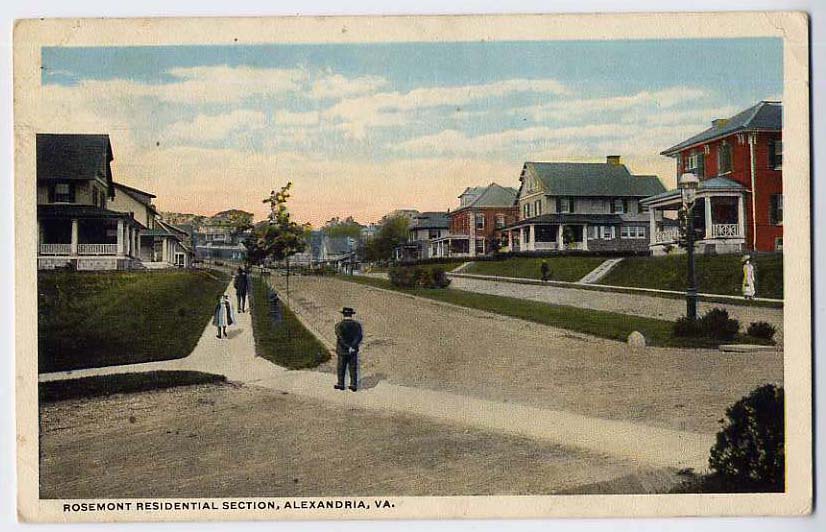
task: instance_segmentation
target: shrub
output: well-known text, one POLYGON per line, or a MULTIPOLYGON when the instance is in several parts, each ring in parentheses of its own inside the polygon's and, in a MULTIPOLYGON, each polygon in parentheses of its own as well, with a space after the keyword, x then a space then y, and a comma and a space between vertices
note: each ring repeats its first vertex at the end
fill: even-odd
POLYGON ((716 437, 716 443, 711 450, 709 462, 713 483, 719 486, 721 490, 729 492, 783 492, 785 483, 784 470, 785 463, 784 442, 784 388, 768 384, 756 389, 726 410, 726 420, 720 420, 723 427, 716 437))
POLYGON ((700 328, 704 336, 715 339, 722 340, 729 340, 735 337, 739 331, 740 325, 737 320, 729 318, 729 314, 726 310, 719 308, 713 308, 706 313, 700 320, 700 328))
POLYGON ((699 325, 699 320, 692 320, 686 316, 682 316, 675 321, 673 329, 673 335, 676 337, 694 337, 702 335, 699 325))
POLYGON ((761 339, 772 340, 776 332, 776 328, 767 322, 759 321, 750 324, 747 330, 747 334, 752 337, 761 339))
POLYGON ((390 269, 388 273, 391 284, 397 287, 409 289, 418 288, 447 288, 450 282, 443 269, 437 268, 432 269, 415 266, 417 267, 394 267, 390 269))

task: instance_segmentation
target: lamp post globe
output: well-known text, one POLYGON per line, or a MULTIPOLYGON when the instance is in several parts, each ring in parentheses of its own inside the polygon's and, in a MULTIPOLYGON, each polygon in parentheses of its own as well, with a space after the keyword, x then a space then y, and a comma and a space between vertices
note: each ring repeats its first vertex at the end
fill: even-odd
POLYGON ((678 180, 678 186, 681 192, 686 222, 686 241, 688 260, 688 284, 686 292, 686 316, 691 320, 697 320, 697 304, 698 298, 697 293, 695 269, 694 244, 694 207, 697 191, 699 187, 699 179, 697 175, 693 173, 688 172, 682 174, 678 180))

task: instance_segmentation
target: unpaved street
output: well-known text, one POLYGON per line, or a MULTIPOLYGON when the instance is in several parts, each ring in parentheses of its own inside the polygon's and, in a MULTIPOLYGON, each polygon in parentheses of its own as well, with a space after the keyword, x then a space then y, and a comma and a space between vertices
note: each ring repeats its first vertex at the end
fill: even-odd
MULTIPOLYGON (((725 408, 757 386, 766 382, 783 383, 782 352, 725 353, 715 350, 649 348, 635 353, 624 344, 468 309, 450 307, 438 303, 331 278, 294 277, 291 284, 291 306, 330 342, 334 342, 334 327, 342 306, 353 306, 365 327, 366 336, 361 364, 367 384, 383 380, 398 384, 442 390, 504 402, 513 401, 539 407, 681 430, 716 433, 725 408)), ((325 368, 331 372, 334 361, 325 368)))
POLYGON ((678 480, 673 471, 649 469, 631 462, 573 451, 528 439, 452 426, 403 415, 386 416, 355 408, 346 408, 253 386, 207 385, 41 405, 41 498, 60 498, 306 496, 539 494, 606 491, 606 481, 611 490, 625 493, 666 491, 678 480))

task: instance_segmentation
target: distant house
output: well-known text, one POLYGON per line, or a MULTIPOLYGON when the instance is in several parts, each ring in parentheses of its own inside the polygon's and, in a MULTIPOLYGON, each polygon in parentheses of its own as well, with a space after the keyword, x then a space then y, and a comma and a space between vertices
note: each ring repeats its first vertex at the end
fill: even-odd
POLYGON ((648 214, 643 211, 641 200, 666 190, 656 175, 632 175, 618 156, 608 156, 603 163, 525 162, 520 177, 520 186, 517 199, 518 221, 506 227, 507 239, 504 250, 516 251, 587 250, 610 251, 647 251, 649 239, 648 214))
POLYGON ((239 233, 234 225, 226 220, 220 218, 206 220, 192 235, 194 243, 196 256, 202 260, 215 260, 241 262, 246 259, 246 248, 242 243, 247 233, 239 233))
POLYGON ((42 269, 70 266, 83 270, 127 269, 139 266, 139 234, 145 227, 146 218, 136 218, 132 211, 122 211, 111 208, 111 203, 119 200, 111 169, 113 154, 109 136, 104 134, 36 134, 38 247, 37 266, 42 269))
POLYGON ((482 187, 468 187, 459 197, 460 203, 459 208, 449 213, 449 226, 446 234, 430 240, 430 257, 469 257, 491 253, 500 247, 503 229, 516 221, 516 208, 514 204, 517 194, 515 189, 493 183, 482 187))
POLYGON ((422 212, 416 215, 409 228, 408 241, 400 246, 395 250, 396 260, 408 261, 432 258, 432 252, 431 242, 448 234, 450 226, 449 212, 438 211, 432 212, 422 212))
MULTIPOLYGON (((781 102, 762 101, 730 118, 713 120, 710 128, 662 152, 662 154, 676 159, 677 176, 687 172, 696 174, 700 180, 694 212, 694 224, 701 236, 697 244, 701 252, 729 253, 745 250, 780 251, 783 245, 782 117, 781 102)), ((679 236, 676 227, 663 227, 664 212, 676 212, 681 206, 681 193, 675 189, 648 198, 644 202, 650 213, 650 226, 654 236, 650 244, 653 254, 662 254, 674 248, 679 236)))
POLYGON ((113 183, 116 193, 109 206, 114 211, 129 213, 144 226, 140 231, 138 257, 145 268, 188 267, 191 263, 193 252, 185 243, 189 236, 186 232, 163 221, 153 203, 155 195, 120 183, 113 183))

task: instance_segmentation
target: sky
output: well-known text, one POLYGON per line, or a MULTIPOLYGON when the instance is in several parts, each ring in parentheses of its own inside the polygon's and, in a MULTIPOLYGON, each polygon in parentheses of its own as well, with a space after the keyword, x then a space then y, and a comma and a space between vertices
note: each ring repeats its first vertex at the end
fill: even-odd
POLYGON ((446 210, 455 208, 464 187, 492 183, 517 187, 523 161, 604 161, 607 154, 618 154, 633 174, 657 174, 669 189, 675 182, 675 163, 658 153, 709 126, 712 119, 730 116, 762 100, 782 100, 782 40, 769 38, 697 40, 499 42, 131 47, 54 47, 42 49, 40 132, 109 133, 113 147, 115 180, 157 194, 156 205, 164 211, 210 214, 233 207, 248 210, 263 218, 270 189, 294 182, 290 208, 297 220, 318 226, 335 216, 373 222, 392 209, 446 210))

